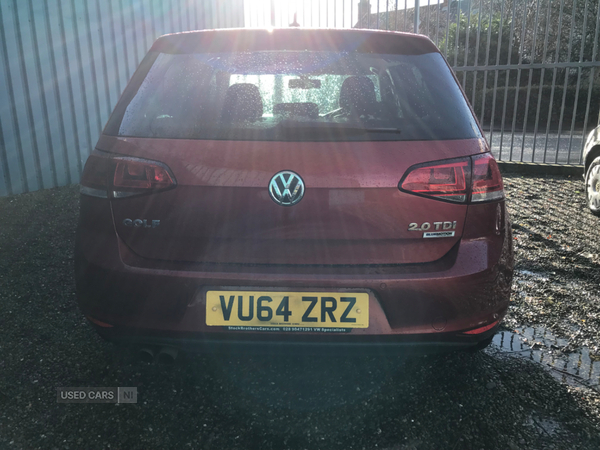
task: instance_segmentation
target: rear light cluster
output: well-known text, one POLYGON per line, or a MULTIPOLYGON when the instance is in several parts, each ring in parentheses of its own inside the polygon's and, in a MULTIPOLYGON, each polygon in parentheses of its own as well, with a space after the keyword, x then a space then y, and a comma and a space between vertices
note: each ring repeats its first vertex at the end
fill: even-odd
POLYGON ((137 158, 116 156, 94 150, 86 162, 81 181, 81 193, 87 195, 104 198, 119 198, 167 190, 176 186, 175 178, 168 167, 161 162, 137 158))
POLYGON ((486 153, 479 155, 457 159, 434 162, 415 166, 405 175, 399 184, 400 190, 410 193, 456 203, 477 203, 504 199, 504 190, 501 175, 497 163, 491 154, 486 153))

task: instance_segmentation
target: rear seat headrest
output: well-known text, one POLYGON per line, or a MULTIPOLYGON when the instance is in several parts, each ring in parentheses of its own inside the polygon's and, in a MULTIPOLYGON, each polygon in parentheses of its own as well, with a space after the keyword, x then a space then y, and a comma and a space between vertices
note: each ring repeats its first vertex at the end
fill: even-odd
POLYGON ((362 76, 351 76, 344 80, 340 90, 340 95, 339 102, 341 108, 347 109, 358 114, 362 114, 371 113, 375 110, 377 103, 374 84, 368 77, 362 76))
POLYGON ((227 121, 237 121, 244 120, 255 121, 263 116, 263 104, 258 87, 253 84, 247 83, 238 83, 230 86, 227 90, 223 106, 222 115, 222 120, 227 121))

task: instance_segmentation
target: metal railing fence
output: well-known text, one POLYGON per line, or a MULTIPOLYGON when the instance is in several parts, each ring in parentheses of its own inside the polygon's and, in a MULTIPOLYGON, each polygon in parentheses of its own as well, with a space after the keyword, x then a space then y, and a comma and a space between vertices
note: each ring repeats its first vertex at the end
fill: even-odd
POLYGON ((0 197, 78 182, 86 158, 96 143, 102 128, 131 75, 155 39, 166 33, 206 28, 243 26, 243 0, 0 0, 0 197))
POLYGON ((585 138, 590 130, 600 124, 600 0, 408 0, 292 0, 283 2, 276 0, 245 0, 245 24, 252 27, 288 26, 296 16, 301 26, 317 27, 368 28, 422 33, 429 36, 445 55, 462 85, 483 127, 494 154, 500 160, 580 165, 585 138))
POLYGON ((77 182, 83 165, 122 89, 153 40, 161 34, 192 29, 243 26, 288 26, 296 15, 301 27, 356 27, 417 32, 428 35, 447 57, 477 114, 496 157, 502 160, 580 165, 585 135, 600 122, 600 0, 452 0, 281 0, 0 0, 0 196, 8 195, 77 182))

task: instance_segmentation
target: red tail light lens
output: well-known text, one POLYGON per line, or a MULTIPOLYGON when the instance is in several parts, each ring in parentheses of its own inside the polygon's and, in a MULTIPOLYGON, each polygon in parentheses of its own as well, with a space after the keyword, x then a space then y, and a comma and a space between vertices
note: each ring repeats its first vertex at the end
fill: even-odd
POLYGON ((136 158, 114 156, 95 150, 88 159, 81 179, 81 193, 88 195, 105 198, 109 197, 120 198, 151 192, 163 191, 176 185, 175 179, 168 167, 160 162, 136 158))
POLYGON ((500 200, 504 198, 503 181, 497 164, 490 152, 480 155, 453 160, 439 161, 416 166, 408 172, 400 183, 400 189, 406 192, 457 203, 466 203, 469 198, 472 203, 500 200))
POLYGON ((401 182, 400 187, 404 191, 448 201, 462 203, 466 202, 468 194, 468 187, 470 180, 470 158, 464 158, 459 160, 453 160, 433 163, 417 167, 410 171, 401 182))
POLYGON ((497 163, 491 154, 487 153, 481 155, 473 156, 472 191, 471 202, 482 202, 486 201, 499 200, 504 198, 504 192, 502 178, 497 163))
POLYGON ((113 180, 114 197, 118 197, 129 196, 137 193, 150 191, 159 191, 174 186, 174 181, 169 172, 168 168, 162 164, 157 162, 130 158, 115 158, 116 164, 113 180))

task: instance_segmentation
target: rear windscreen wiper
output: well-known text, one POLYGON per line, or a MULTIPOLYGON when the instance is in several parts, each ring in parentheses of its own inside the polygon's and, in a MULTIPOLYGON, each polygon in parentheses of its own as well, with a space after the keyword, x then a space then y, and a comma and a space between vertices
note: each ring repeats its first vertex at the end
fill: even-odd
POLYGON ((401 132, 400 128, 390 127, 366 127, 326 122, 302 122, 282 121, 279 125, 287 129, 307 129, 329 131, 352 132, 377 133, 387 133, 400 134, 401 132))
POLYGON ((337 131, 361 132, 368 133, 386 133, 399 134, 401 133, 401 129, 393 127, 370 127, 352 126, 340 125, 336 125, 331 127, 337 131))

